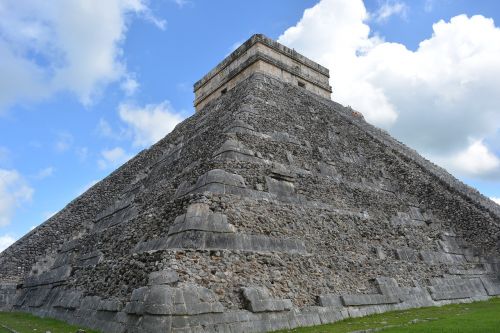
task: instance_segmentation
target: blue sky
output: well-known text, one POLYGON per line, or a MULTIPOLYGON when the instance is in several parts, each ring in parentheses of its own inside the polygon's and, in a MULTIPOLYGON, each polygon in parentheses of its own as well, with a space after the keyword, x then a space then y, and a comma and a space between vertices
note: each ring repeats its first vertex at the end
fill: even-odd
POLYGON ((92 184, 104 177, 122 163, 166 134, 180 121, 194 113, 192 85, 236 47, 254 33, 264 33, 330 68, 335 100, 360 110, 368 121, 383 128, 489 197, 500 199, 500 7, 498 1, 436 0, 370 0, 297 0, 251 1, 163 0, 55 1, 51 2, 0 0, 0 250, 59 210, 92 184))

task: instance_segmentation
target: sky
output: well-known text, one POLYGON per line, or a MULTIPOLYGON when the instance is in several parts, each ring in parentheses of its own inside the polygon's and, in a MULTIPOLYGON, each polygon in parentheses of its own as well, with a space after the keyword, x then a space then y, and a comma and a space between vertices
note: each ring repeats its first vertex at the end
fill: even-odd
POLYGON ((0 0, 0 251, 60 210, 68 203, 140 151, 150 146, 172 130, 178 123, 194 113, 192 85, 253 34, 262 33, 294 49, 330 69, 333 100, 352 107, 363 113, 367 121, 385 130, 432 161, 444 167, 459 179, 500 203, 500 3, 495 0, 262 0, 243 1, 225 0, 53 0, 0 0))

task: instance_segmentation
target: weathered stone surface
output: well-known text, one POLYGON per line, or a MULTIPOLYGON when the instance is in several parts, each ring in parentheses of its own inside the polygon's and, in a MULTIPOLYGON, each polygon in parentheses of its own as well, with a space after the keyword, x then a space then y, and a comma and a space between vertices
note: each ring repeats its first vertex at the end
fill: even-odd
POLYGON ((248 309, 253 312, 270 312, 290 310, 292 306, 291 300, 287 299, 273 299, 270 295, 269 291, 265 288, 261 287, 246 287, 242 288, 242 292, 243 296, 248 303, 248 309))
POLYGON ((383 304, 390 304, 399 303, 400 299, 395 296, 372 294, 359 295, 353 294, 355 295, 342 295, 341 297, 342 303, 346 306, 374 305, 383 304))
POLYGON ((149 274, 149 285, 155 285, 172 284, 178 281, 179 281, 179 277, 176 271, 172 270, 162 270, 164 271, 153 272, 149 274))
POLYGON ((178 126, 165 138, 136 156, 0 255, 0 281, 11 286, 0 290, 0 305, 75 322, 107 332, 258 332, 331 322, 336 320, 386 311, 483 299, 499 294, 500 259, 498 246, 500 208, 383 132, 366 123, 355 111, 319 97, 300 87, 284 83, 265 75, 251 75, 178 126), (266 292, 248 292, 246 299, 240 288, 266 288, 266 292))

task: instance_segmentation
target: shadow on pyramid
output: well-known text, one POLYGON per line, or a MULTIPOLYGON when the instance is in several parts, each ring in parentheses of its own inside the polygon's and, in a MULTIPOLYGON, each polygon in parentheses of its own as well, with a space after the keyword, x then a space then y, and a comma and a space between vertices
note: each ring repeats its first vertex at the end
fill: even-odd
POLYGON ((196 114, 178 125, 168 136, 139 154, 0 254, 0 308, 53 317, 107 332, 261 332, 334 322, 342 319, 393 310, 486 299, 500 294, 500 258, 499 253, 500 207, 385 133, 365 122, 360 113, 329 100, 328 69, 261 35, 253 36, 195 85, 196 114))

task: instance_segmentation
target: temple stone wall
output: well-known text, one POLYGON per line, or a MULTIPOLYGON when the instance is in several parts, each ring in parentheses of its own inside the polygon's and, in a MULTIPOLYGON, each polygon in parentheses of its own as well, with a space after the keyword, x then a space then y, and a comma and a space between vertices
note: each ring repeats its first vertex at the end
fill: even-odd
POLYGON ((392 310, 486 299, 500 294, 500 264, 498 243, 500 232, 498 206, 363 120, 358 113, 292 84, 285 83, 271 76, 254 73, 175 128, 172 133, 130 161, 0 255, 2 280, 5 286, 0 287, 0 306, 59 318, 109 332, 258 332, 332 322, 346 318, 392 310))
POLYGON ((234 87, 238 83, 246 79, 250 74, 258 72, 273 76, 285 82, 294 84, 325 98, 330 98, 331 90, 329 83, 329 70, 323 67, 292 50, 262 35, 254 35, 194 85, 195 100, 194 104, 197 111, 204 107, 207 103, 234 87))

